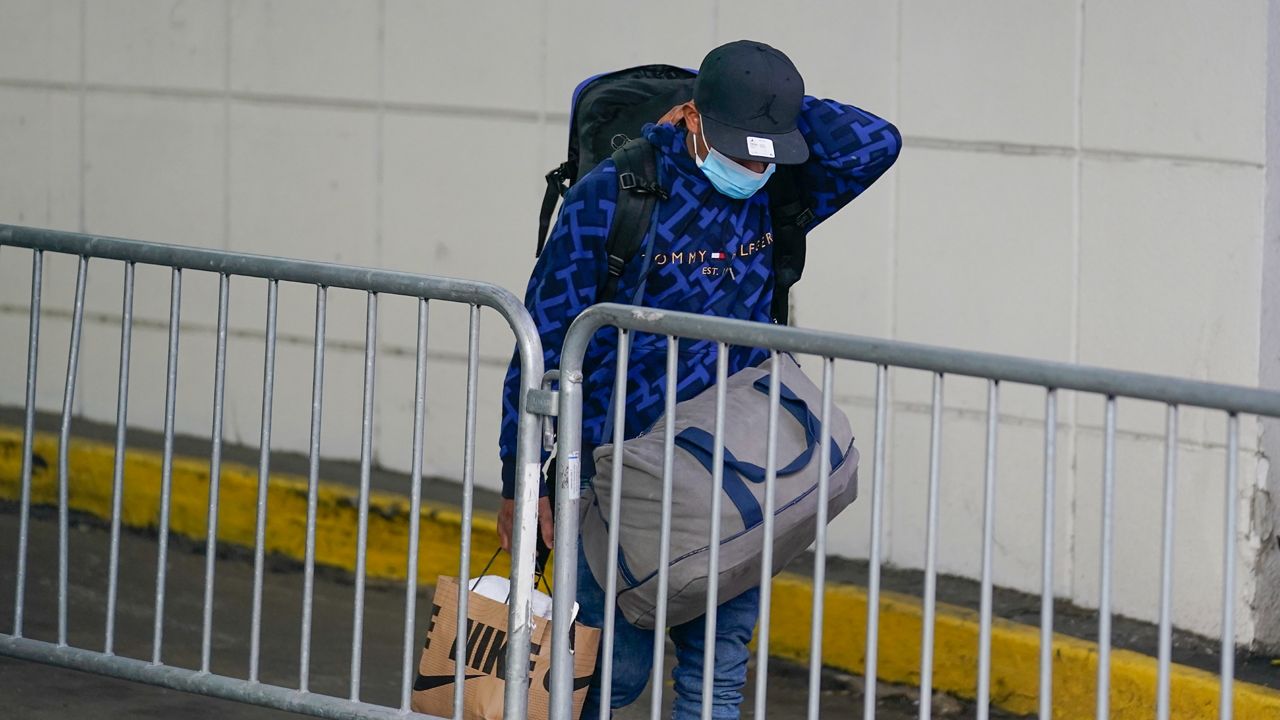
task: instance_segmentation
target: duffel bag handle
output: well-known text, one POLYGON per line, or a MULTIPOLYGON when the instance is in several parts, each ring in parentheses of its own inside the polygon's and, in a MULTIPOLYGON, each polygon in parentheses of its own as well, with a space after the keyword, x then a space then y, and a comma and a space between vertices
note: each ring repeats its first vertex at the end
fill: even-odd
MULTIPOLYGON (((728 448, 724 448, 724 489, 741 514, 748 529, 763 521, 763 514, 756 499, 746 487, 742 479, 758 484, 765 482, 766 470, 760 466, 737 459, 728 448)), ((780 405, 799 422, 805 432, 806 447, 795 459, 777 471, 777 477, 785 477, 799 472, 809 465, 819 441, 820 421, 809 409, 806 403, 784 384, 780 382, 780 405)), ((680 432, 674 440, 675 445, 689 453, 709 472, 714 473, 714 436, 703 428, 691 427, 680 432)), ((843 463, 843 453, 833 437, 831 443, 831 465, 833 469, 843 463)), ((769 375, 755 381, 753 388, 767 395, 769 391, 769 375)))

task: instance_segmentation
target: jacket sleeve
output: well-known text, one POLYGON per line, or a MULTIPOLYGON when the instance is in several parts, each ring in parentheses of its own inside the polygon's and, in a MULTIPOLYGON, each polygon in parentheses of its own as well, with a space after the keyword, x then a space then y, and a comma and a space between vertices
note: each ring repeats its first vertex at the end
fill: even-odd
MULTIPOLYGON (((580 313, 595 302, 598 289, 607 273, 606 240, 617 197, 616 170, 607 160, 572 186, 564 197, 558 217, 547 243, 532 272, 525 294, 525 305, 533 317, 541 338, 544 365, 547 370, 558 368, 561 348, 569 326, 580 313)), ((518 415, 518 403, 520 365, 518 355, 514 354, 504 381, 499 449, 502 466, 502 497, 514 498, 518 415)), ((540 494, 546 495, 545 484, 540 494)))
POLYGON ((808 195, 816 224, 828 218, 868 188, 894 164, 901 149, 901 135, 893 124, 859 108, 834 101, 805 96, 797 125, 811 149, 810 159, 801 166, 799 183, 802 191, 808 195))

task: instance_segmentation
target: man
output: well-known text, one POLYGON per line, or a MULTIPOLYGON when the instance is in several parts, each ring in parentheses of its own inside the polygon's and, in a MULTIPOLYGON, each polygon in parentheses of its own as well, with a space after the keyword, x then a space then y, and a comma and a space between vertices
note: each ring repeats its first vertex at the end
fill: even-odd
MULTIPOLYGON (((675 107, 643 134, 657 150, 658 180, 670 196, 659 202, 643 245, 618 282, 615 302, 771 323, 773 234, 765 184, 779 165, 797 165, 796 182, 814 216, 811 226, 829 217, 864 191, 893 164, 900 150, 901 138, 893 124, 852 106, 805 96, 802 76, 782 52, 761 43, 740 40, 712 50, 702 62, 691 102, 675 107)), ((568 189, 547 247, 535 265, 525 300, 540 330, 546 367, 557 368, 564 335, 574 318, 593 303, 607 273, 605 244, 619 190, 614 161, 606 160, 568 189)), ((737 718, 746 676, 749 643, 758 617, 758 589, 724 600, 717 613, 713 717, 737 718)), ((582 477, 585 485, 594 474, 591 450, 612 440, 612 398, 618 334, 602 330, 590 346, 584 363, 582 477)), ((631 342, 625 436, 632 439, 660 418, 665 404, 666 338, 636 333, 631 342)), ((624 707, 641 695, 651 672, 653 632, 632 627, 618 612, 616 619, 611 708, 624 707)), ((676 654, 674 719, 700 717, 703 661, 704 618, 670 628, 676 654)), ((514 359, 505 384, 501 447, 504 499, 498 522, 502 545, 509 549, 513 511, 515 440, 519 363, 514 359)), ((678 401, 695 396, 714 382, 717 344, 685 340, 680 347, 678 401)), ((600 627, 608 601, 579 551, 578 582, 579 621, 600 627)), ((729 373, 760 363, 768 354, 753 348, 732 348, 729 373)), ((539 512, 543 540, 550 546, 552 512, 544 490, 539 512)), ((581 717, 595 720, 601 699, 594 683, 581 717)))

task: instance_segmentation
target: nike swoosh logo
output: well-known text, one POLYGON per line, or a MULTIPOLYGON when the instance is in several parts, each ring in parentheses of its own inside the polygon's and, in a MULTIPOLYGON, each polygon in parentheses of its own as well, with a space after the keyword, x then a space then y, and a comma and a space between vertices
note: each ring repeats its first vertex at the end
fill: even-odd
MULTIPOLYGON (((434 689, 454 682, 455 676, 451 674, 447 675, 432 675, 430 676, 418 675, 413 686, 415 691, 422 691, 434 689)), ((481 674, 474 675, 465 675, 464 681, 485 676, 481 674)))
MULTIPOLYGON (((589 687, 593 674, 580 677, 573 677, 573 692, 589 687)), ((543 686, 545 691, 550 693, 550 681, 551 673, 547 672, 544 676, 543 686)))
MULTIPOLYGON (((437 675, 427 676, 419 675, 415 681, 414 686, 414 691, 425 691, 453 683, 456 678, 452 675, 437 675)), ((593 675, 588 675, 574 678, 572 687, 574 692, 589 687, 593 675)), ((550 693, 550 672, 544 676, 544 688, 550 693)), ((464 681, 485 676, 477 674, 464 676, 464 681)))

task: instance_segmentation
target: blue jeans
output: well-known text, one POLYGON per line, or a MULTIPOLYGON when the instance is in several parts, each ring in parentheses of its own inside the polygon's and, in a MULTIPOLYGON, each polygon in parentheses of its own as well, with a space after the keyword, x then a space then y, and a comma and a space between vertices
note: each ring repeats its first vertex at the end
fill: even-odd
MULTIPOLYGON (((712 717, 718 720, 737 720, 747 674, 748 644, 752 637, 759 613, 759 589, 753 588, 719 605, 717 612, 712 717)), ((615 617, 611 698, 610 707, 616 710, 635 701, 643 693, 652 672, 655 634, 652 629, 642 629, 630 625, 619 611, 615 617)), ((705 616, 683 624, 671 627, 668 632, 676 648, 676 665, 672 672, 675 693, 672 720, 693 720, 701 717, 705 626, 705 616)), ((577 582, 577 601, 580 607, 578 620, 589 626, 604 627, 605 594, 593 577, 579 543, 577 582)), ((596 675, 592 679, 580 720, 597 720, 600 712, 600 668, 603 657, 602 653, 597 659, 596 675)))

